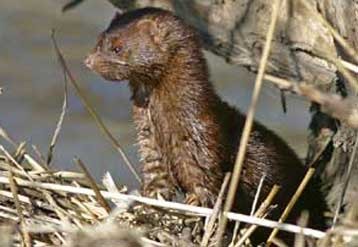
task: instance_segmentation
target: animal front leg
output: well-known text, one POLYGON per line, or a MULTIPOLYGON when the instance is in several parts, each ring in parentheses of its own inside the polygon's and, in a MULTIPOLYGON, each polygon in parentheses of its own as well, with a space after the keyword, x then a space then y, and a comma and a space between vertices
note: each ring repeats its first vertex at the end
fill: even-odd
POLYGON ((185 203, 193 206, 212 207, 215 203, 217 196, 215 192, 211 191, 204 187, 203 186, 197 185, 193 190, 193 192, 186 193, 185 199, 185 203))
POLYGON ((141 194, 148 197, 157 198, 160 194, 165 200, 170 200, 176 195, 176 189, 170 176, 168 166, 163 159, 163 155, 158 149, 158 145, 154 135, 154 127, 152 123, 149 111, 146 108, 134 107, 134 118, 137 126, 138 134, 139 153, 140 153, 142 168, 142 175, 143 179, 141 189, 141 194))
POLYGON ((160 196, 167 200, 171 200, 175 196, 176 192, 174 184, 173 184, 165 166, 159 161, 148 161, 143 163, 143 170, 142 168, 143 175, 143 181, 141 189, 142 195, 149 197, 156 198, 160 196))
POLYGON ((175 176, 177 177, 181 187, 185 189, 185 203, 195 206, 212 207, 214 206, 218 193, 220 189, 221 181, 221 177, 222 177, 220 172, 215 174, 208 170, 203 169, 195 164, 191 165, 187 163, 182 165, 177 165, 178 169, 175 169, 177 173, 175 176))

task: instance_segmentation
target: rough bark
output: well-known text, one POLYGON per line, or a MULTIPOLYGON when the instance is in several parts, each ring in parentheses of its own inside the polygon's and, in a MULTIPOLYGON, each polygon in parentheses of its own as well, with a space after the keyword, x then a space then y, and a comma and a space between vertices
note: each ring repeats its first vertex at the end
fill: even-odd
MULTIPOLYGON (((226 58, 228 62, 246 67, 253 72, 257 71, 266 32, 269 24, 272 0, 197 0, 108 0, 123 11, 148 6, 155 6, 173 10, 198 30, 207 49, 220 56, 226 58)), ((282 0, 281 9, 275 34, 272 45, 269 62, 266 71, 271 74, 297 81, 305 81, 325 92, 338 93, 343 96, 355 94, 333 64, 323 58, 339 56, 348 61, 353 61, 335 41, 329 30, 320 22, 297 0, 282 0)), ((327 198, 332 209, 338 200, 355 140, 355 131, 319 111, 319 105, 312 105, 311 109, 312 115, 309 138, 309 150, 306 161, 312 160, 323 149, 325 150, 319 160, 319 174, 328 193, 327 198)), ((358 0, 307 0, 315 11, 319 11, 356 51, 358 50, 358 0)), ((350 204, 358 198, 358 169, 356 163, 345 200, 345 204, 350 204)))

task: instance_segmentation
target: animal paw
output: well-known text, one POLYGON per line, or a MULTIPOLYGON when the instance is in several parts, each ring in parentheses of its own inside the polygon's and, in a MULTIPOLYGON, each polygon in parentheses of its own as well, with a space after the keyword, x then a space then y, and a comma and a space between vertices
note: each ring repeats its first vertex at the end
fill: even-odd
POLYGON ((197 195, 193 193, 189 193, 186 195, 185 202, 184 200, 185 204, 193 205, 191 206, 200 206, 201 204, 199 197, 197 195))
POLYGON ((188 193, 186 194, 185 203, 194 206, 209 207, 213 207, 215 203, 216 199, 216 193, 211 191, 206 188, 200 186, 196 186, 198 187, 195 187, 194 192, 188 193))
POLYGON ((149 186, 151 187, 142 187, 141 192, 142 195, 146 197, 161 199, 167 200, 171 200, 175 195, 175 191, 171 189, 162 187, 160 188, 149 186))

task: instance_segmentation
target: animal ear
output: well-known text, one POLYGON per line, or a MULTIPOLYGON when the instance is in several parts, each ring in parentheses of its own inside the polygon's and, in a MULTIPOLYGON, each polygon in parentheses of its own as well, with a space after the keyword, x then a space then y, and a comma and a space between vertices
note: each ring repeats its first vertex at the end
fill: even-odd
POLYGON ((116 12, 109 25, 106 31, 109 31, 115 28, 119 22, 121 17, 124 14, 121 12, 116 11, 116 12))
POLYGON ((123 13, 123 11, 116 11, 114 16, 113 19, 115 19, 120 18, 120 17, 123 13))
POLYGON ((150 35, 150 36, 156 44, 159 44, 160 40, 160 31, 158 27, 156 22, 153 20, 140 20, 136 25, 138 28, 140 30, 150 35))

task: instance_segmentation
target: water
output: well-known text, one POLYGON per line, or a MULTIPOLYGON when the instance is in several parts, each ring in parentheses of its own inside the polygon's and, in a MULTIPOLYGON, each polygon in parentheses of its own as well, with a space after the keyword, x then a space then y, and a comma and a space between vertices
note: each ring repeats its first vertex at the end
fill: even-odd
MULTIPOLYGON (((5 91, 0 97, 0 125, 18 142, 27 140, 30 151, 32 143, 46 155, 50 140, 60 113, 63 97, 63 76, 55 56, 50 39, 50 30, 56 28, 58 42, 73 72, 94 106, 113 133, 118 138, 134 164, 138 164, 135 144, 135 130, 132 122, 128 88, 125 83, 111 83, 105 81, 86 69, 82 62, 84 57, 94 45, 97 35, 107 26, 115 11, 113 7, 105 1, 87 1, 78 8, 65 14, 61 14, 61 6, 66 1, 37 0, 19 1, 1 0, 0 5, 0 85, 5 91)), ((108 170, 119 181, 133 187, 137 186, 134 178, 123 165, 122 159, 100 132, 81 104, 74 92, 70 87, 68 112, 55 150, 54 165, 59 169, 77 169, 72 161, 75 156, 80 157, 90 169, 98 179, 108 170)), ((306 149, 305 141, 309 115, 307 111, 309 104, 298 98, 288 97, 288 114, 283 114, 278 90, 269 84, 264 85, 257 111, 257 119, 286 139, 293 148, 303 157, 306 149)), ((220 58, 208 53, 209 64, 213 81, 220 95, 243 111, 247 110, 250 101, 254 77, 245 70, 232 65, 228 65, 220 58)))

